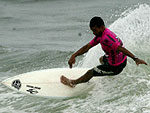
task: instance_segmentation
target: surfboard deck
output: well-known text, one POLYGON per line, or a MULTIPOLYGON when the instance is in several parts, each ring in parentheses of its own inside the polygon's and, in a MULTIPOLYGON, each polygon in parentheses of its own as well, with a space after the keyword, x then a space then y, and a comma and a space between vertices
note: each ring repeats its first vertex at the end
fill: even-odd
POLYGON ((48 69, 36 71, 26 73, 15 76, 2 81, 2 85, 3 84, 11 89, 16 91, 34 96, 48 97, 53 98, 69 98, 78 96, 82 94, 87 93, 94 87, 95 83, 95 79, 91 79, 90 81, 86 83, 78 84, 76 87, 72 88, 61 83, 60 81, 60 77, 63 75, 71 79, 76 79, 81 76, 85 73, 87 72, 88 68, 75 68, 71 69, 65 68, 55 68, 53 69, 48 69))

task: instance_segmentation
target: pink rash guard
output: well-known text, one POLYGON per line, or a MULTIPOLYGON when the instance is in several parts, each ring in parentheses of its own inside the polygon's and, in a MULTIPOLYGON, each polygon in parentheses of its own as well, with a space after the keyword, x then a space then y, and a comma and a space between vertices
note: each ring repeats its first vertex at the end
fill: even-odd
POLYGON ((112 32, 107 28, 106 27, 101 37, 94 37, 94 39, 89 42, 91 46, 94 46, 100 43, 102 48, 106 55, 108 61, 110 65, 115 66, 117 66, 124 62, 126 60, 127 56, 125 56, 122 52, 118 52, 117 50, 118 46, 123 46, 123 44, 121 40, 112 32))

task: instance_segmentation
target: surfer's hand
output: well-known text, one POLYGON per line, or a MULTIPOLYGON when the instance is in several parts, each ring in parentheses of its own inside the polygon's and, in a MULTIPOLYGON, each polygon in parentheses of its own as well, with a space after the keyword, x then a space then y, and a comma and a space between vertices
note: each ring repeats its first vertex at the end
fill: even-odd
POLYGON ((75 64, 75 57, 76 56, 72 55, 68 62, 70 68, 72 68, 72 64, 75 64))
POLYGON ((142 64, 148 65, 145 61, 137 58, 136 60, 135 58, 135 61, 137 65, 142 64))

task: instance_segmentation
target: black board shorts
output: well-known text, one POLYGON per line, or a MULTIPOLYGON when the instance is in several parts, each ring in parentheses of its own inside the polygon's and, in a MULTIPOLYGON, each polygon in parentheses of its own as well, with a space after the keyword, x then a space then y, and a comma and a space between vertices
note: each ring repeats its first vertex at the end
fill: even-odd
POLYGON ((100 65, 97 66, 92 69, 93 73, 93 76, 111 76, 116 75, 122 72, 122 71, 125 67, 127 63, 127 59, 122 63, 121 64, 117 66, 113 66, 109 64, 107 58, 106 60, 106 56, 103 56, 103 63, 104 64, 100 65))

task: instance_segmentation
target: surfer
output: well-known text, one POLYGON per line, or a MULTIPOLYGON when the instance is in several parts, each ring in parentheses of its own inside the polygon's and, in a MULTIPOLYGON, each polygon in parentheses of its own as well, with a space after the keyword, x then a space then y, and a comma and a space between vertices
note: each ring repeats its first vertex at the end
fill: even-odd
POLYGON ((85 53, 90 49, 100 43, 103 51, 105 52, 105 55, 101 57, 100 58, 100 62, 101 64, 87 71, 84 75, 77 79, 73 80, 71 80, 63 75, 62 75, 60 79, 62 83, 71 87, 73 87, 78 84, 81 83, 88 82, 92 77, 99 76, 111 76, 116 75, 122 72, 122 71, 125 67, 127 63, 127 56, 133 59, 137 65, 142 64, 148 65, 147 64, 144 60, 142 60, 137 57, 132 53, 124 47, 123 43, 119 37, 114 33, 107 28, 106 28, 104 23, 103 18, 95 16, 97 17, 93 17, 90 21, 90 25, 89 23, 90 28, 95 36, 90 42, 81 48, 76 52, 72 55, 68 62, 68 63, 71 69, 72 67, 72 65, 75 64, 75 58, 85 53))

